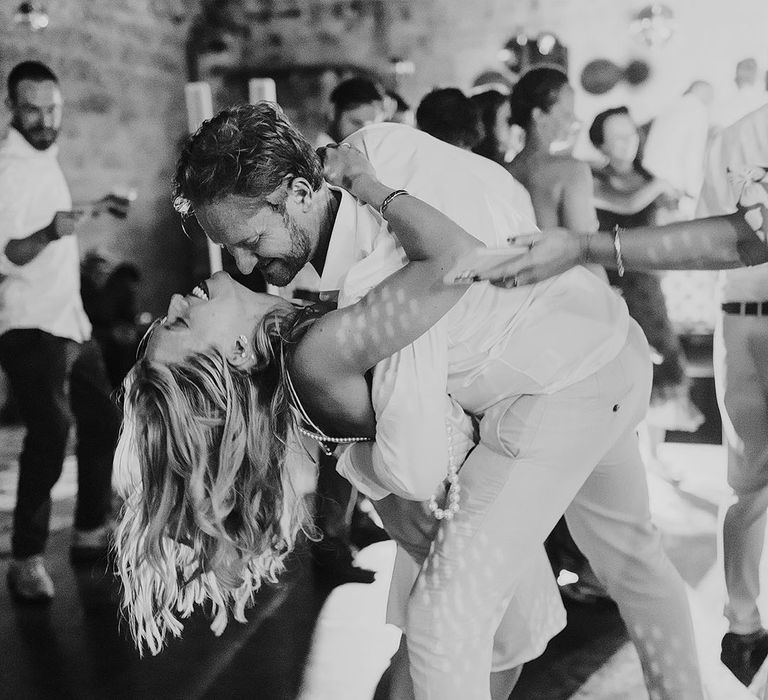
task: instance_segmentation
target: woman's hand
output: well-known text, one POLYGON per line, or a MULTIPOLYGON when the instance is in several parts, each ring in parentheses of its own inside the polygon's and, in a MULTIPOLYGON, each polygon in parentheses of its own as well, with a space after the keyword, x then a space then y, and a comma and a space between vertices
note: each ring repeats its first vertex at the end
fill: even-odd
POLYGON ((587 239, 589 234, 577 235, 565 229, 557 228, 543 232, 516 236, 509 239, 510 246, 528 246, 529 250, 521 255, 518 249, 508 262, 503 262, 478 274, 478 279, 484 279, 499 287, 510 288, 537 282, 561 273, 584 262, 587 239))
POLYGON ((348 144, 330 145, 325 148, 323 162, 323 174, 326 181, 335 186, 344 188, 357 198, 367 202, 371 183, 378 183, 374 169, 370 162, 362 152, 348 144))

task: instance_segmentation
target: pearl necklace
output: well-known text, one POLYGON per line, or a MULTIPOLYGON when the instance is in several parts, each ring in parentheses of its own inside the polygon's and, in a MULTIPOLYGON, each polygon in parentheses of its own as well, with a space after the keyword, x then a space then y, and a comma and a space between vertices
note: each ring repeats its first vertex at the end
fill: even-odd
MULTIPOLYGON (((286 382, 289 392, 289 404, 299 419, 304 421, 314 429, 314 431, 308 430, 297 424, 296 428, 300 434, 317 441, 322 451, 328 456, 332 456, 334 452, 325 443, 346 444, 371 441, 369 437, 344 437, 340 438, 327 436, 311 419, 303 407, 286 366, 284 365, 286 382)), ((453 444, 453 428, 450 422, 446 422, 448 449, 448 468, 447 475, 448 487, 446 498, 448 504, 447 508, 439 507, 435 495, 431 497, 428 506, 430 511, 437 520, 451 520, 460 510, 460 492, 461 488, 458 482, 458 468, 455 458, 453 444)))
POLYGON ((429 505, 429 510, 437 520, 451 520, 460 511, 460 493, 461 489, 458 479, 458 467, 456 463, 453 446, 453 427, 448 421, 446 424, 448 441, 448 467, 447 480, 449 485, 446 496, 446 500, 448 504, 447 508, 440 508, 434 495, 430 498, 429 505))

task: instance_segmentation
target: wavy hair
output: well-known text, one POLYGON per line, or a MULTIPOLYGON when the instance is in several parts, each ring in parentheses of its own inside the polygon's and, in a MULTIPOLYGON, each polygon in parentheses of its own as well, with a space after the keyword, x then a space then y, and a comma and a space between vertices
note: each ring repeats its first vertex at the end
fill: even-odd
POLYGON ((257 363, 247 371, 234 368, 218 349, 193 354, 181 363, 163 364, 141 357, 124 381, 124 420, 115 457, 116 478, 125 501, 116 533, 117 571, 123 583, 121 604, 140 654, 146 646, 153 655, 161 650, 168 632, 178 637, 195 605, 210 603, 213 630, 218 636, 226 627, 230 610, 237 621, 245 621, 244 612, 263 581, 275 582, 301 530, 312 536, 307 511, 285 462, 289 449, 300 449, 294 433, 295 418, 285 386, 282 344, 292 342, 309 324, 296 323, 295 311, 275 311, 267 315, 256 329, 254 343, 257 363))
POLYGON ((254 105, 246 104, 225 109, 204 123, 186 142, 178 161, 173 186, 174 206, 181 215, 193 215, 195 206, 212 203, 232 194, 245 196, 260 200, 280 187, 284 178, 288 176, 305 178, 315 190, 323 183, 321 160, 310 144, 290 122, 278 105, 268 102, 260 102, 254 105))

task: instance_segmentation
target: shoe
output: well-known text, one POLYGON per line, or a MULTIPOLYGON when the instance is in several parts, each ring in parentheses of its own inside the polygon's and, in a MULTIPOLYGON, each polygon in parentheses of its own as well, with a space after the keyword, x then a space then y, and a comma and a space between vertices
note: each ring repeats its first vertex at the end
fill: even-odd
POLYGON ((743 635, 729 632, 723 637, 721 645, 721 661, 743 685, 748 686, 768 655, 768 630, 762 629, 756 632, 743 635))
POLYGON ((70 561, 74 564, 89 563, 101 560, 106 558, 110 549, 111 541, 111 530, 106 524, 91 530, 85 530, 73 529, 70 550, 70 561))
POLYGON ((45 569, 43 555, 35 555, 25 558, 12 560, 7 576, 8 585, 12 596, 18 602, 43 604, 48 603, 53 599, 55 591, 53 582, 45 569))

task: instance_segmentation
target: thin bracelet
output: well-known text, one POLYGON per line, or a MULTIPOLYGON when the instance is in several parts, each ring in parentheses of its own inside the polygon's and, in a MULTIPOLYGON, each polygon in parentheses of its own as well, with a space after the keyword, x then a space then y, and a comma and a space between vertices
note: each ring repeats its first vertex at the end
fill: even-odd
POLYGON ((410 194, 405 190, 400 189, 394 191, 387 195, 381 204, 379 208, 379 214, 383 217, 387 209, 393 200, 399 196, 410 194))
POLYGON ((595 232, 591 232, 586 234, 586 247, 583 259, 583 262, 586 264, 590 262, 591 246, 592 237, 595 235, 595 232))
POLYGON ((625 270, 621 246, 621 241, 620 234, 626 230, 617 224, 614 228, 613 233, 613 240, 616 260, 617 272, 620 278, 624 276, 625 270))

